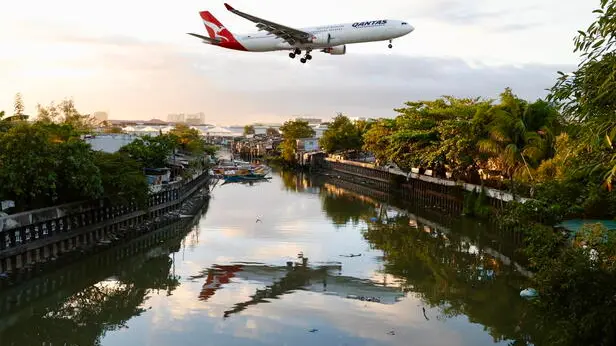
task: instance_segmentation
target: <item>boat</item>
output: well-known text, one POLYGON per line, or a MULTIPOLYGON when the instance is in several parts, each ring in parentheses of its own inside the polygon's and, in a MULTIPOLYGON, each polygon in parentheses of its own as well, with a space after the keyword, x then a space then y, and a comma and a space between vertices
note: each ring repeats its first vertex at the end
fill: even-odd
POLYGON ((218 165, 212 169, 212 174, 217 177, 226 181, 224 182, 233 182, 264 179, 272 171, 269 167, 259 164, 252 164, 244 161, 230 160, 221 160, 218 165))

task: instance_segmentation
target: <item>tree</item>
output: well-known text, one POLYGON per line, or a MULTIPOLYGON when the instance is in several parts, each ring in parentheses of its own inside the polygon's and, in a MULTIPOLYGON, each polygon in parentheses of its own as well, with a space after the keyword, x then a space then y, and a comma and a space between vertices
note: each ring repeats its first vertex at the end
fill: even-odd
POLYGON ((24 123, 16 125, 0 136, 0 186, 2 198, 15 200, 17 210, 26 210, 30 207, 39 207, 50 205, 53 200, 53 190, 57 176, 55 171, 56 165, 56 156, 49 140, 49 133, 39 126, 31 126, 24 123))
POLYGON ((49 106, 45 107, 38 104, 37 107, 37 120, 42 122, 51 123, 59 123, 71 125, 76 130, 83 134, 91 132, 94 127, 96 120, 89 115, 81 114, 76 108, 74 101, 71 99, 65 99, 57 105, 52 101, 49 106))
POLYGON ((588 160, 582 169, 588 172, 603 172, 605 185, 610 191, 616 174, 616 96, 616 0, 601 0, 599 9, 592 11, 599 16, 585 31, 579 30, 577 36, 574 40, 574 52, 580 52, 582 59, 577 70, 569 74, 559 72, 560 76, 557 82, 552 88, 548 99, 557 104, 562 113, 564 121, 568 124, 574 124, 579 126, 578 153, 583 156, 591 152, 596 160, 588 160))
POLYGON ((558 114, 555 109, 541 99, 531 104, 516 97, 508 87, 501 95, 501 103, 492 107, 479 115, 478 119, 484 123, 484 133, 477 145, 482 152, 492 155, 505 175, 511 179, 517 174, 525 175, 533 181, 532 173, 544 159, 550 159, 554 154, 554 138, 553 129, 557 129, 557 120, 558 114))
POLYGON ((334 118, 334 120, 328 128, 323 134, 322 138, 318 141, 322 149, 328 153, 332 153, 337 151, 356 150, 360 150, 362 147, 362 136, 361 129, 356 126, 349 118, 340 113, 334 118))
POLYGON ((255 134, 255 130, 253 125, 245 125, 244 127, 243 134, 246 135, 253 135, 255 134))
POLYGON ((25 108, 23 103, 23 99, 21 93, 17 93, 15 96, 14 103, 14 112, 13 116, 20 119, 25 120, 26 116, 25 117, 24 110, 25 108))
MULTIPOLYGON (((198 130, 190 127, 184 124, 178 124, 168 133, 170 134, 166 137, 171 141, 172 149, 177 148, 189 153, 196 155, 199 155, 203 153, 205 148, 205 141, 198 130)), ((164 139, 165 135, 164 137, 158 136, 164 139)))
POLYGON ((306 138, 312 138, 315 134, 315 130, 311 127, 307 121, 301 120, 288 120, 280 128, 284 140, 280 146, 281 148, 283 159, 289 162, 293 162, 295 158, 295 154, 297 147, 297 139, 306 138))
POLYGON ((0 111, 0 133, 1 133, 8 130, 9 127, 10 129, 10 125, 8 120, 5 116, 5 111, 0 111))
POLYGON ((48 206, 55 204, 95 198, 99 198, 103 192, 100 174, 97 167, 93 164, 92 151, 89 145, 73 135, 66 125, 19 122, 0 136, 0 194, 1 198, 15 200, 18 211, 48 206))
POLYGON ((430 168, 436 170, 438 174, 443 174, 446 169, 453 172, 464 172, 470 167, 474 167, 481 158, 476 148, 478 125, 473 122, 474 117, 482 109, 489 108, 491 101, 482 101, 478 98, 470 98, 460 99, 449 96, 444 96, 433 101, 406 102, 406 107, 395 110, 399 113, 395 120, 373 126, 367 134, 370 138, 368 146, 379 152, 378 156, 381 162, 386 161, 392 161, 405 170, 409 170, 414 167, 430 168), (386 135, 386 138, 378 138, 386 135))
POLYGON ((395 122, 390 119, 379 119, 363 136, 363 149, 373 154, 376 160, 376 164, 379 165, 386 163, 389 158, 388 150, 390 145, 390 136, 394 130, 395 122))
POLYGON ((78 138, 72 138, 67 141, 57 143, 54 145, 55 149, 56 159, 58 163, 53 171, 56 176, 54 199, 54 203, 59 204, 82 200, 97 199, 103 196, 104 190, 101 173, 94 160, 94 154, 90 145, 78 138))
POLYGON ((50 123, 57 122, 60 117, 60 113, 57 107, 53 101, 48 105, 50 106, 45 107, 38 103, 36 107, 37 109, 37 121, 50 123))
POLYGON ((294 140, 302 138, 312 138, 315 134, 315 130, 311 127, 307 121, 301 120, 289 120, 284 123, 280 128, 280 130, 284 139, 290 139, 294 140))
POLYGON ((124 153, 140 164, 142 168, 160 168, 166 166, 169 158, 173 151, 173 149, 177 142, 170 137, 165 135, 153 137, 148 135, 135 139, 130 143, 120 148, 119 152, 124 153))
POLYGON ((266 135, 270 137, 280 136, 280 132, 276 129, 272 127, 270 127, 266 129, 266 135))
POLYGON ((135 201, 139 206, 143 206, 147 203, 149 190, 148 184, 140 164, 134 160, 129 155, 120 152, 114 153, 107 153, 98 151, 93 153, 93 160, 100 172, 102 180, 102 184, 105 196, 110 197, 112 202, 120 204, 126 204, 131 201, 135 201))

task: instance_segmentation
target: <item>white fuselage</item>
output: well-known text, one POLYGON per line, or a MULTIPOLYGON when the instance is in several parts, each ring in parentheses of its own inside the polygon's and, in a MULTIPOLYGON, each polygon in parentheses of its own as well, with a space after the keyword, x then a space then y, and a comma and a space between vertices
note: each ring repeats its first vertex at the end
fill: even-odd
POLYGON ((236 39, 247 51, 260 52, 300 49, 320 49, 349 44, 380 41, 391 40, 405 35, 413 31, 413 27, 405 22, 397 20, 379 20, 381 21, 362 22, 328 25, 299 29, 310 33, 316 37, 311 43, 291 45, 282 39, 272 34, 265 32, 260 32, 242 35, 234 35, 236 39))

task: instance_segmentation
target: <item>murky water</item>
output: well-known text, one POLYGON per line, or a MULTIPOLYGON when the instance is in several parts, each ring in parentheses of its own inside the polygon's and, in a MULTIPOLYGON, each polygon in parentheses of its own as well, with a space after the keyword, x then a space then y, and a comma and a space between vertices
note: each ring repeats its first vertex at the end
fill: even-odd
MULTIPOLYGON (((314 179, 289 173, 275 173, 272 180, 249 185, 229 184, 216 187, 206 212, 186 229, 177 229, 175 237, 167 238, 120 260, 115 260, 122 249, 99 254, 49 275, 57 279, 58 285, 17 308, 0 308, 0 345, 214 345, 492 345, 525 344, 534 334, 529 306, 517 295, 527 280, 515 262, 515 236, 488 231, 477 222, 450 219, 442 215, 359 193, 349 184, 335 185, 322 178, 314 179)), ((32 282, 18 288, 27 296, 41 287, 32 282)))

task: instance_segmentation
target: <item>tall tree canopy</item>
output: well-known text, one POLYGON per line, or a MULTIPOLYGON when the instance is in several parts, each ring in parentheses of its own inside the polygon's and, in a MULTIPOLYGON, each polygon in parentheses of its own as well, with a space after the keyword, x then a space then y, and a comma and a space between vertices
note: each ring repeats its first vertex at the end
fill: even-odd
POLYGON ((308 122, 300 119, 296 120, 290 120, 285 122, 280 128, 284 140, 281 146, 283 158, 287 161, 290 162, 294 161, 296 149, 297 149, 297 139, 306 138, 312 138, 315 134, 315 130, 310 126, 308 122))
POLYGON ((330 124, 327 130, 323 134, 319 141, 321 148, 328 153, 339 151, 352 150, 360 150, 363 144, 362 137, 362 131, 366 124, 355 125, 348 117, 340 113, 339 113, 330 124))

